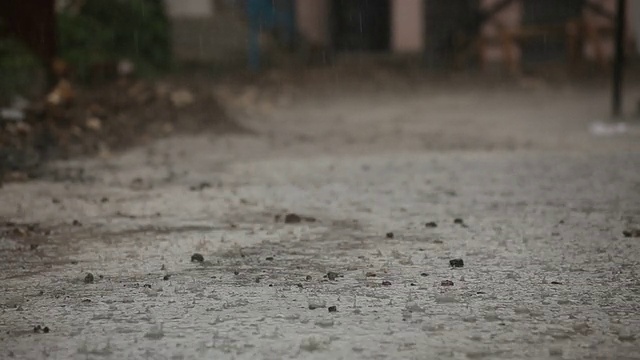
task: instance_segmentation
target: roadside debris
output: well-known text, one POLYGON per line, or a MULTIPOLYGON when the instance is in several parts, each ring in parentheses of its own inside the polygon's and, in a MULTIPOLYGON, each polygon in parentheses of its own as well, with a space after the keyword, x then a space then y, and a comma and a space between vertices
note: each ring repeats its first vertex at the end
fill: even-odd
POLYGON ((340 275, 336 272, 330 271, 325 275, 325 279, 326 278, 331 281, 335 281, 339 276, 340 275))
POLYGON ((41 325, 35 325, 33 331, 35 333, 49 333, 50 331, 50 329, 46 326, 42 327, 41 325))
POLYGON ((449 262, 450 266, 454 268, 456 268, 463 267, 464 265, 463 259, 451 259, 449 262))
POLYGON ((94 275, 91 273, 87 273, 83 280, 85 284, 89 284, 94 282, 94 275))
POLYGON ((194 253, 191 257, 191 262, 200 262, 200 263, 204 262, 204 258, 202 254, 196 253, 194 253))
POLYGON ((623 236, 629 238, 635 238, 640 237, 640 229, 627 229, 622 232, 623 236))

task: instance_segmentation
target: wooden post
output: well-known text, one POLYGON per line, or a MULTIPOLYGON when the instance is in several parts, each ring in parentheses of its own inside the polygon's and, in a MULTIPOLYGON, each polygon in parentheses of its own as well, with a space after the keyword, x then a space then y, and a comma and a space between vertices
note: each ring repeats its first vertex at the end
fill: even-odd
POLYGON ((613 82, 612 105, 612 111, 613 117, 618 117, 621 115, 622 101, 622 82, 624 62, 625 23, 626 17, 626 0, 617 0, 617 10, 615 34, 615 56, 613 64, 613 82))

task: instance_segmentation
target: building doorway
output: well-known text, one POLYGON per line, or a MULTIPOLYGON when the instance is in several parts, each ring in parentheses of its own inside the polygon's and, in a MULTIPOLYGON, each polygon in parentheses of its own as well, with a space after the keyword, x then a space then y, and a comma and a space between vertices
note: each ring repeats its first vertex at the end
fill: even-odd
POLYGON ((379 52, 388 51, 390 47, 391 21, 390 0, 332 0, 332 40, 335 50, 343 52, 355 51, 370 52, 379 52))

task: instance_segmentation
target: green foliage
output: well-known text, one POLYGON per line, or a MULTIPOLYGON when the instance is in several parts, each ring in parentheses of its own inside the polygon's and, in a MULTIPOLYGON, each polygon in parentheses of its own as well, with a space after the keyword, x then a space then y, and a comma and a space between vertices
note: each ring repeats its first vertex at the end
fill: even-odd
POLYGON ((86 76, 88 70, 92 64, 114 61, 126 58, 134 62, 137 70, 143 74, 153 74, 168 69, 171 64, 169 37, 169 25, 162 4, 159 0, 86 0, 78 14, 63 13, 58 16, 58 32, 59 50, 61 57, 71 63, 81 77, 86 76))
POLYGON ((20 42, 11 38, 0 38, 0 100, 7 100, 12 96, 18 94, 24 95, 31 90, 38 77, 38 73, 42 71, 42 66, 36 57, 29 49, 20 42))

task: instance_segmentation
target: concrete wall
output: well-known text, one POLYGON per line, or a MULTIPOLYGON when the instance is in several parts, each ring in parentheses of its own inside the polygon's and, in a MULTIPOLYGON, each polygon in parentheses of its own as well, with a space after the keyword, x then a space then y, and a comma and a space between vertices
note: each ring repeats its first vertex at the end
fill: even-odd
POLYGON ((330 31, 329 27, 330 9, 331 4, 329 0, 297 0, 296 5, 296 17, 297 27, 300 34, 305 40, 315 45, 330 45, 330 31))
POLYGON ((184 17, 197 18, 209 17, 213 16, 213 4, 212 0, 165 0, 165 4, 168 16, 172 18, 184 17))
POLYGON ((392 0, 391 43, 392 51, 399 53, 419 53, 423 51, 425 43, 425 36, 424 19, 425 17, 424 0, 392 0))

